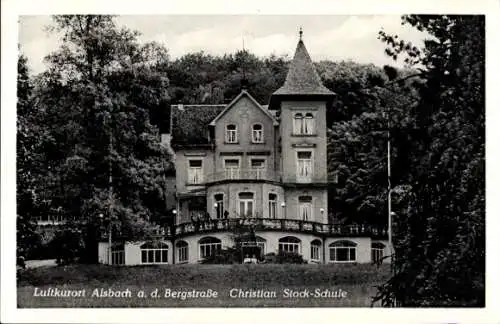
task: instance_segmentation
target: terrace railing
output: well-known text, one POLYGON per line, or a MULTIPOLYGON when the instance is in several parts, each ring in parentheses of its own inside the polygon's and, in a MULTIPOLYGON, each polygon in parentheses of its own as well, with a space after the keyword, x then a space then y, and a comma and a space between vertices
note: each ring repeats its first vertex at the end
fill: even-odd
POLYGON ((214 173, 208 174, 205 179, 205 182, 209 183, 214 182, 228 180, 260 180, 279 181, 281 180, 281 176, 280 172, 274 170, 262 169, 250 169, 228 168, 230 169, 220 170, 214 173))
POLYGON ((192 222, 180 224, 175 227, 175 235, 183 235, 201 233, 207 233, 221 231, 232 231, 238 228, 252 228, 257 231, 262 230, 268 230, 296 232, 327 236, 334 236, 339 237, 343 236, 350 237, 354 236, 377 237, 387 237, 387 229, 368 225, 350 225, 328 224, 307 221, 283 219, 247 218, 235 218, 233 219, 219 219, 201 220, 196 222, 192 222))

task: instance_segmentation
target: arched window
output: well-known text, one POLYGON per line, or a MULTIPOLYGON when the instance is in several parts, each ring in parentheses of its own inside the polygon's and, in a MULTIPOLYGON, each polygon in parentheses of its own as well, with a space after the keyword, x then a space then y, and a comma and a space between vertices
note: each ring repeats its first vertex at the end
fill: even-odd
POLYGON ((286 236, 288 237, 284 237, 279 240, 279 251, 281 251, 291 253, 295 253, 299 254, 300 252, 300 243, 301 243, 300 239, 290 236, 286 236))
POLYGON ((184 241, 181 240, 176 243, 176 247, 177 261, 179 263, 187 262, 188 260, 188 243, 184 241))
POLYGON ((303 116, 301 113, 297 113, 294 115, 293 132, 294 134, 299 135, 303 133, 303 116))
POLYGON ((226 131, 225 135, 226 143, 237 143, 238 141, 237 130, 237 126, 233 124, 230 124, 226 126, 226 131))
POLYGON ((222 248, 221 241, 221 240, 214 237, 206 237, 199 240, 199 249, 200 259, 203 259, 210 256, 214 254, 222 248))
POLYGON ((375 263, 381 263, 384 256, 384 251, 385 245, 379 242, 373 242, 371 245, 371 250, 372 262, 375 263))
POLYGON ((306 113, 303 122, 303 134, 309 135, 313 135, 314 134, 315 124, 315 120, 313 114, 309 113, 306 113))
POLYGON ((168 263, 168 244, 161 242, 145 242, 141 247, 141 264, 164 264, 168 263))
POLYGON ((255 143, 264 143, 264 132, 262 124, 255 124, 253 125, 252 126, 252 142, 255 143))
POLYGON ((310 196, 299 196, 298 200, 299 202, 299 210, 298 208, 299 215, 299 219, 305 221, 310 221, 313 219, 312 216, 312 209, 313 211, 312 204, 312 197, 310 196))
POLYGON ((321 241, 316 239, 311 242, 311 261, 314 261, 319 262, 321 259, 321 247, 322 243, 321 241))
POLYGON ((357 244, 351 241, 343 240, 334 242, 329 245, 330 257, 330 262, 356 262, 356 248, 357 244))

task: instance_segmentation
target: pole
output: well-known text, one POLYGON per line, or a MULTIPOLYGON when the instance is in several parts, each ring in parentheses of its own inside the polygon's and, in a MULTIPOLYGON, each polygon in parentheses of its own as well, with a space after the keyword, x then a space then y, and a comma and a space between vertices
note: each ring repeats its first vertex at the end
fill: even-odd
POLYGON ((390 135, 388 130, 387 149, 387 156, 388 162, 387 160, 388 168, 388 242, 390 254, 390 258, 391 272, 393 268, 393 253, 392 230, 392 207, 391 200, 392 202, 391 195, 392 197, 391 176, 391 154, 390 135))
POLYGON ((108 264, 112 266, 112 227, 113 219, 112 215, 113 211, 113 186, 112 165, 112 161, 113 139, 111 125, 109 122, 109 159, 108 163, 109 171, 109 178, 108 182, 109 186, 109 220, 108 243, 108 264))

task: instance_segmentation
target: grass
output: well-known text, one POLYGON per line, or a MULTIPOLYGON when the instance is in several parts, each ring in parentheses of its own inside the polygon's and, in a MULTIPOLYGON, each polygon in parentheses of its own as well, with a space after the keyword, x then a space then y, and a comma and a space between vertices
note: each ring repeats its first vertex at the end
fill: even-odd
POLYGON ((17 277, 18 307, 22 308, 27 307, 257 307, 261 306, 272 307, 369 307, 376 290, 375 286, 388 279, 389 269, 386 265, 379 267, 367 264, 322 265, 269 264, 263 265, 195 265, 136 266, 130 267, 114 267, 103 265, 73 265, 61 267, 50 267, 21 270, 17 277), (307 289, 311 291, 318 289, 342 290, 347 292, 346 298, 285 298, 282 293, 284 288, 296 290, 307 289), (168 288, 175 290, 192 290, 203 291, 209 289, 218 292, 218 298, 194 298, 180 299, 164 298, 163 293, 168 288), (33 296, 35 288, 42 289, 52 288, 67 289, 86 289, 85 297, 43 297, 33 296), (263 289, 276 292, 276 298, 231 298, 229 292, 233 288, 247 290, 263 289), (120 290, 131 289, 132 298, 91 297, 92 291, 96 288, 120 290), (161 293, 159 298, 151 298, 148 294, 157 288, 161 293), (136 295, 139 290, 146 291, 146 298, 141 298, 136 295))

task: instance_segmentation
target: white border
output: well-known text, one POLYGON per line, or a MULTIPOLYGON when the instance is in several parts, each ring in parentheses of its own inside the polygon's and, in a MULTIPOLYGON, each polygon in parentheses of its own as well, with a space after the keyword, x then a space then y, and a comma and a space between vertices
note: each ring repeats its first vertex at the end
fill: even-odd
POLYGON ((417 1, 385 0, 352 0, 343 2, 310 0, 267 1, 261 0, 235 2, 234 0, 213 0, 208 2, 183 0, 167 1, 153 1, 143 0, 139 3, 122 1, 78 0, 71 1, 3 0, 1 23, 2 27, 1 98, 2 102, 1 119, 1 181, 2 185, 1 196, 1 297, 0 322, 11 323, 83 323, 117 322, 130 323, 191 323, 195 322, 210 323, 253 323, 264 320, 286 322, 324 322, 417 323, 498 323, 500 308, 498 250, 499 245, 497 231, 500 213, 498 184, 500 180, 498 146, 500 106, 498 86, 500 82, 498 77, 500 52, 498 47, 500 19, 500 2, 496 0, 469 1, 465 0, 423 0, 417 1), (15 216, 16 212, 15 197, 15 119, 17 40, 17 15, 28 14, 53 14, 84 13, 107 14, 251 14, 380 14, 429 13, 486 14, 487 38, 487 72, 486 76, 487 112, 487 175, 486 179, 487 223, 487 307, 483 309, 361 309, 352 308, 274 309, 118 309, 78 309, 78 316, 74 316, 76 309, 16 309, 15 252, 15 216))

